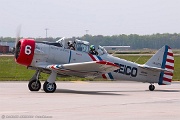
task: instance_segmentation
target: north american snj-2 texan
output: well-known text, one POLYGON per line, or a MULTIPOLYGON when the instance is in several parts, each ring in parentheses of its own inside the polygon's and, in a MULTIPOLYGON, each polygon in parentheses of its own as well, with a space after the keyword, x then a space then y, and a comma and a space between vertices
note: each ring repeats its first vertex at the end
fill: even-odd
POLYGON ((33 76, 30 80, 28 86, 30 91, 38 91, 42 88, 39 79, 40 72, 50 74, 48 78, 43 85, 43 90, 48 93, 53 93, 56 89, 56 85, 55 81, 57 76, 65 75, 72 76, 84 77, 97 78, 101 78, 113 80, 123 80, 150 83, 149 90, 152 91, 155 89, 154 83, 158 83, 160 85, 170 85, 172 80, 174 68, 174 59, 172 50, 169 46, 165 45, 160 49, 144 64, 139 64, 122 59, 111 55, 107 53, 107 52, 104 48, 100 46, 97 50, 98 54, 94 55, 89 52, 90 47, 89 42, 80 40, 73 40, 74 50, 68 48, 68 44, 69 40, 63 38, 55 42, 38 42, 33 39, 21 39, 16 41, 15 54, 15 61, 20 64, 25 66, 29 69, 37 70, 33 76))

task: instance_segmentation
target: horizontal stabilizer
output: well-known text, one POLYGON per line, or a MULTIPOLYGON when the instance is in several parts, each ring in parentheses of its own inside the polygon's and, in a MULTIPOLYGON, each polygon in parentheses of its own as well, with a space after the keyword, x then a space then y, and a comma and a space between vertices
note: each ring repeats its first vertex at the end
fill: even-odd
POLYGON ((140 68, 149 70, 154 71, 160 72, 164 72, 164 71, 168 73, 172 73, 172 71, 167 69, 157 68, 159 67, 153 67, 145 65, 138 65, 140 68))

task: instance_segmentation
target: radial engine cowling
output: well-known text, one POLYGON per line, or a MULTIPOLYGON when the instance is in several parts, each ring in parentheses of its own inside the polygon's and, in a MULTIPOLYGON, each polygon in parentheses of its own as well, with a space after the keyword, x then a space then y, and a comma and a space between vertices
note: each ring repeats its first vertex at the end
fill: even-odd
POLYGON ((16 45, 15 52, 15 61, 20 64, 27 66, 29 66, 31 63, 33 59, 35 47, 35 43, 34 39, 21 39, 21 41, 20 39, 16 45))

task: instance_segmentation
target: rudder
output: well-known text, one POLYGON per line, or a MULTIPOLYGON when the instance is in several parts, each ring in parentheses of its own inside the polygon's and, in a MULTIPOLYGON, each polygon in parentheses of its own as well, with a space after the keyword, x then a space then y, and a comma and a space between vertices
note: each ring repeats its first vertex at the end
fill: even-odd
POLYGON ((163 62, 162 67, 163 68, 165 69, 170 72, 161 72, 160 75, 158 84, 161 85, 170 85, 173 77, 174 65, 174 59, 172 49, 168 46, 166 44, 165 49, 163 62))

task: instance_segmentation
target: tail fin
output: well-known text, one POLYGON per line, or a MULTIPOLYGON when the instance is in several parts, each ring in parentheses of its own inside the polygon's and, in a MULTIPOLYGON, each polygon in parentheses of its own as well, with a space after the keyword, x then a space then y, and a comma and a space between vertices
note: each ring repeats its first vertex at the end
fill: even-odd
POLYGON ((155 54, 144 64, 152 67, 156 67, 161 68, 167 70, 165 71, 160 72, 159 80, 158 84, 161 85, 170 85, 173 77, 174 65, 174 59, 172 49, 168 46, 166 45, 164 46, 155 53, 157 54, 155 54))

